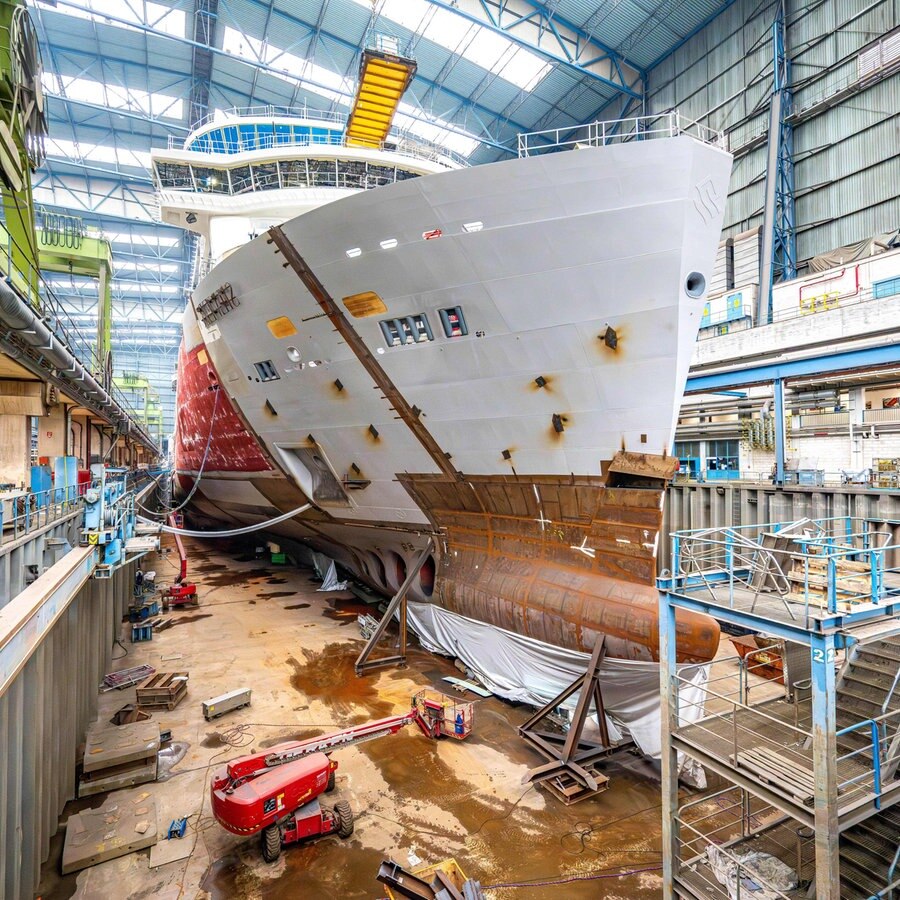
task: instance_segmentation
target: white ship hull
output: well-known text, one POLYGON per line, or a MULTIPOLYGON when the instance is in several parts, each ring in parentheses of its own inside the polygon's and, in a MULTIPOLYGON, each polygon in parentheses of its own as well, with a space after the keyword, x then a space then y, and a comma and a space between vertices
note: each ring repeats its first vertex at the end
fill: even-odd
MULTIPOLYGON (((256 523, 311 499, 317 512, 279 526, 278 532, 319 548, 383 591, 392 592, 431 534, 437 546, 432 568, 413 583, 412 596, 563 646, 589 650, 597 633, 607 633, 618 656, 655 657, 655 563, 665 479, 652 457, 669 455, 688 367, 721 228, 731 157, 714 147, 683 137, 544 155, 421 177, 337 201, 292 219, 280 231, 344 319, 341 328, 267 233, 233 252, 200 283, 186 312, 175 459, 182 489, 193 485, 210 432, 210 387, 219 387, 213 445, 192 504, 193 514, 208 520, 256 523), (380 321, 425 315, 434 340, 388 346, 380 321), (350 316, 344 298, 377 293, 387 311, 358 319, 350 316), (469 334, 445 337, 439 310, 461 307, 469 334), (219 317, 210 317, 208 299, 227 284, 238 303, 219 317), (414 422, 373 377, 373 364, 413 412, 414 422)), ((704 657, 718 630, 699 622, 703 637, 686 658, 704 657)))

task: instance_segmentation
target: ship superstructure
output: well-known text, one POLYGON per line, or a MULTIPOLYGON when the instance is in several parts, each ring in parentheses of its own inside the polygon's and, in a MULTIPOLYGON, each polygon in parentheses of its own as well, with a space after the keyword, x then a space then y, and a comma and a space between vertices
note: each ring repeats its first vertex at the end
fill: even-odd
MULTIPOLYGON (((394 593, 431 538, 435 548, 413 580, 412 596, 466 616, 561 647, 589 650, 602 632, 610 655, 644 660, 657 657, 656 560, 665 484, 676 467, 669 450, 723 217, 731 159, 712 134, 688 134, 677 114, 638 124, 646 139, 624 141, 618 129, 597 126, 590 139, 570 148, 545 135, 524 138, 518 159, 466 168, 435 149, 394 141, 373 149, 347 146, 339 127, 315 126, 310 118, 251 114, 204 125, 180 149, 153 153, 163 218, 202 234, 201 277, 186 313, 180 359, 175 453, 180 489, 195 491, 190 510, 199 521, 260 522, 310 501, 313 509, 276 527, 278 533, 322 551, 381 592, 394 593)), ((680 654, 686 661, 710 658, 717 647, 718 628, 710 618, 686 615, 680 623, 680 654)))

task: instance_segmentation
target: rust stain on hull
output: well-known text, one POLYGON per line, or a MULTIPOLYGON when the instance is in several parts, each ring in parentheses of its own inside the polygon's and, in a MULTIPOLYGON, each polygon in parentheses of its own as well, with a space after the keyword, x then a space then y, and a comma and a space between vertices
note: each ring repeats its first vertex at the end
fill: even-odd
MULTIPOLYGON (((590 652, 599 634, 605 634, 610 655, 627 659, 659 660, 658 611, 660 597, 655 586, 657 545, 662 524, 663 481, 657 487, 609 487, 602 477, 480 476, 462 483, 437 475, 400 475, 401 480, 444 538, 435 595, 451 611, 559 646, 590 652)), ((719 625, 709 616, 679 611, 677 618, 678 659, 683 662, 707 661, 715 655, 719 640, 719 625)), ((640 483, 660 471, 655 458, 649 461, 640 483)), ((612 468, 639 468, 639 462, 630 461, 612 468)))

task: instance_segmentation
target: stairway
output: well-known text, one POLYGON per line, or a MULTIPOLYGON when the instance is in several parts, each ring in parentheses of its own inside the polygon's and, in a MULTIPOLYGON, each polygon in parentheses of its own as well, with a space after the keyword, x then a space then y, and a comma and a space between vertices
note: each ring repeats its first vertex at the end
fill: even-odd
MULTIPOLYGON (((836 687, 835 701, 837 726, 839 730, 862 721, 900 710, 900 635, 893 636, 854 645, 848 663, 843 669, 836 687)), ((867 729, 840 735, 837 739, 838 756, 842 756, 857 749, 862 751, 855 758, 862 762, 872 759, 871 734, 867 729)), ((895 735, 900 721, 899 714, 891 730, 895 735)), ((882 774, 883 781, 893 776, 890 769, 882 774)), ((888 749, 883 746, 882 754, 888 749)))
MULTIPOLYGON (((840 840, 840 854, 841 900, 866 900, 887 887, 890 869, 900 844, 900 805, 895 805, 876 814, 842 833, 840 840)), ((900 863, 892 876, 896 880, 900 875, 900 863)), ((900 889, 894 889, 894 896, 900 897, 900 889)))

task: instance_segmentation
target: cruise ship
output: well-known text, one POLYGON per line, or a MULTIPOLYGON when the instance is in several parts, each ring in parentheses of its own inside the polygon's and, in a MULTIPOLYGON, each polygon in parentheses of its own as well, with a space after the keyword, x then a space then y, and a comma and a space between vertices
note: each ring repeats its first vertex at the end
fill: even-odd
MULTIPOLYGON (((722 225, 731 161, 718 136, 672 115, 588 127, 574 139, 560 133, 521 135, 517 158, 470 167, 441 148, 400 135, 367 147, 349 140, 338 116, 270 109, 226 112, 194 129, 183 144, 152 153, 162 220, 198 234, 198 280, 186 311, 178 368, 175 446, 176 490, 190 495, 189 517, 203 527, 259 523, 309 503, 310 508, 270 530, 326 554, 357 579, 386 596, 394 594, 415 565, 409 598, 554 646, 589 652, 601 634, 609 656, 637 660, 658 659, 657 556, 666 483, 674 471, 673 434, 722 225)), ((718 648, 718 625, 708 616, 685 614, 679 620, 678 656, 683 661, 708 661, 718 648)))

